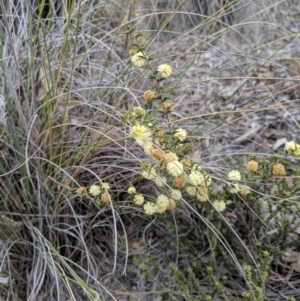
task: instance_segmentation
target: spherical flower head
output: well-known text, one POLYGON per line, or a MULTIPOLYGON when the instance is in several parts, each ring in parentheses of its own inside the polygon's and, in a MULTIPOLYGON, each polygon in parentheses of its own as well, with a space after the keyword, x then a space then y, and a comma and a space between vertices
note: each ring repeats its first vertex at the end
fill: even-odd
POLYGON ((147 166, 142 172, 142 176, 146 179, 150 180, 154 180, 157 176, 157 172, 154 166, 147 166))
POLYGON ((153 156, 156 160, 161 161, 165 158, 165 155, 163 151, 159 149, 154 149, 152 153, 153 156))
POLYGON ((167 178, 165 177, 161 177, 157 176, 154 180, 155 184, 159 187, 164 187, 167 182, 167 178))
POLYGON ((143 207, 146 214, 153 215, 155 212, 156 214, 157 207, 158 206, 153 203, 149 202, 148 201, 145 205, 144 203, 144 207, 143 207))
POLYGON ((158 137, 163 137, 165 133, 163 130, 158 130, 160 131, 156 131, 158 132, 156 133, 158 137))
POLYGON ((145 139, 143 140, 139 138, 137 138, 137 142, 139 145, 143 143, 143 149, 146 155, 151 156, 153 155, 154 147, 153 149, 153 144, 151 140, 145 139))
POLYGON ((110 195, 106 192, 105 192, 101 194, 101 201, 105 203, 109 203, 110 199, 110 195))
POLYGON ((103 182, 102 185, 102 189, 107 190, 111 189, 110 188, 110 187, 109 183, 105 182, 103 182))
POLYGON ((188 177, 190 183, 194 185, 201 186, 206 186, 205 183, 205 177, 203 173, 197 170, 192 170, 188 177))
POLYGON ((138 136, 135 140, 138 145, 144 148, 144 151, 148 153, 145 154, 152 155, 152 138, 149 138, 141 136, 139 138, 138 136))
POLYGON ((177 188, 183 188, 185 186, 186 182, 184 178, 182 177, 175 177, 173 180, 173 185, 177 188))
POLYGON ((289 141, 288 143, 287 141, 284 147, 284 149, 288 154, 289 152, 289 154, 294 152, 297 148, 297 143, 296 143, 293 141, 289 141))
POLYGON ((144 203, 144 196, 141 194, 136 194, 134 197, 133 201, 135 204, 140 206, 141 205, 144 203))
POLYGON ((285 175, 285 169, 284 165, 280 163, 276 163, 273 167, 272 171, 273 175, 280 176, 285 175))
POLYGON ((218 211, 221 212, 225 210, 226 208, 226 203, 222 200, 216 200, 218 201, 214 201, 213 204, 214 208, 218 211))
POLYGON ((189 186, 186 188, 186 192, 187 190, 188 195, 192 196, 196 196, 197 192, 197 188, 194 186, 189 186))
POLYGON ((178 161, 178 156, 173 152, 170 151, 166 153, 165 157, 165 161, 167 162, 178 161))
POLYGON ((237 170, 233 170, 228 173, 228 178, 231 180, 237 181, 241 180, 241 175, 239 171, 237 170))
POLYGON ((147 127, 143 125, 141 125, 137 123, 137 124, 132 127, 130 133, 130 134, 135 140, 138 145, 142 147, 145 147, 145 145, 151 143, 152 139, 152 135, 151 130, 147 127))
POLYGON ((136 54, 136 51, 134 49, 130 49, 128 53, 129 53, 130 56, 132 56, 136 54))
POLYGON ((138 67, 142 67, 145 63, 146 61, 144 56, 142 52, 139 52, 135 54, 131 57, 131 61, 134 66, 138 67))
POLYGON ((176 208, 176 203, 173 199, 169 199, 169 205, 168 203, 167 209, 172 210, 176 208))
POLYGON ((158 72, 158 74, 160 78, 166 78, 170 76, 172 72, 172 69, 170 65, 166 64, 161 64, 163 65, 159 65, 157 70, 158 72))
POLYGON ((187 133, 184 129, 180 128, 178 129, 177 129, 174 135, 174 137, 175 137, 181 141, 181 142, 185 140, 187 136, 187 133))
POLYGON ((286 143, 284 149, 288 154, 291 154, 296 156, 300 156, 300 145, 294 142, 294 141, 290 141, 286 143))
POLYGON ((101 187, 99 185, 93 184, 89 189, 89 193, 94 197, 98 196, 99 194, 100 196, 101 191, 101 187))
POLYGON ((197 199, 202 202, 203 202, 207 201, 209 192, 207 188, 205 187, 198 187, 197 190, 197 195, 196 193, 197 199))
POLYGON ((151 90, 148 90, 144 92, 144 97, 145 101, 150 102, 155 98, 155 92, 151 90))
POLYGON ((138 123, 132 127, 130 133, 131 136, 136 139, 137 138, 141 137, 146 138, 150 138, 152 135, 151 130, 147 127, 138 123))
POLYGON ((235 183, 236 184, 230 184, 229 187, 229 192, 233 194, 238 193, 240 191, 241 187, 239 184, 235 183))
POLYGON ((245 196, 249 194, 250 194, 250 188, 247 186, 241 186, 239 192, 241 195, 245 196))
POLYGON ((193 166, 192 165, 191 161, 188 159, 183 159, 180 161, 184 166, 189 167, 193 166))
POLYGON ((168 101, 165 101, 162 106, 164 111, 168 113, 172 112, 173 108, 173 103, 168 101))
POLYGON ((171 189, 170 192, 170 197, 176 201, 178 201, 182 198, 182 194, 180 190, 176 189, 171 189))
POLYGON ((161 147, 161 140, 159 139, 155 139, 154 141, 156 146, 161 147))
POLYGON ((162 194, 158 196, 156 202, 156 207, 157 205, 156 212, 159 213, 164 213, 166 210, 168 206, 169 202, 169 198, 166 196, 162 194))
POLYGON ((180 176, 183 172, 183 164, 178 161, 172 161, 167 164, 167 170, 168 172, 172 177, 176 177, 180 176))
POLYGON ((127 189, 127 193, 131 195, 135 194, 136 192, 136 191, 135 187, 131 186, 127 189))
POLYGON ((80 187, 75 190, 75 191, 78 196, 81 196, 85 193, 86 189, 85 187, 80 187))
POLYGON ((254 160, 252 160, 247 163, 247 167, 250 171, 255 172, 258 170, 258 162, 254 160))
POLYGON ((140 117, 145 116, 145 110, 141 107, 134 107, 133 110, 133 115, 137 117, 140 117))

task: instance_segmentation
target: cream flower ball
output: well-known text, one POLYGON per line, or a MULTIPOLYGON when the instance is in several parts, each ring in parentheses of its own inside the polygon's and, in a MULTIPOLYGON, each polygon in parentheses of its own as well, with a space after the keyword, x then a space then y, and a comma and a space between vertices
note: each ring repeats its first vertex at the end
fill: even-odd
POLYGON ((156 212, 159 213, 164 213, 166 210, 169 204, 169 198, 166 196, 162 194, 158 196, 156 202, 156 212))
POLYGON ((144 56, 142 52, 139 52, 135 54, 131 57, 131 61, 134 66, 138 67, 142 67, 145 63, 146 61, 144 56))
POLYGON ((186 188, 186 192, 187 190, 188 195, 192 196, 196 196, 197 192, 197 188, 194 186, 189 186, 186 188))
POLYGON ((237 170, 233 170, 228 173, 228 178, 231 180, 240 181, 241 179, 241 175, 239 171, 237 170))
POLYGON ((170 197, 176 201, 178 201, 182 198, 182 194, 180 190, 176 189, 171 189, 170 192, 170 197))
POLYGON ((172 161, 167 164, 167 170, 170 175, 174 177, 176 177, 182 174, 183 172, 183 164, 178 161, 172 161))
POLYGON ((156 214, 157 207, 158 206, 150 202, 146 202, 148 203, 144 204, 144 210, 146 214, 153 215, 155 212, 156 214))
POLYGON ((290 141, 286 143, 284 149, 288 154, 292 154, 296 156, 300 156, 300 145, 293 141, 290 141))
POLYGON ((221 212, 225 210, 226 208, 226 203, 222 200, 216 200, 218 201, 214 201, 213 204, 214 208, 218 211, 221 212))
POLYGON ((150 167, 149 166, 147 170, 143 170, 142 172, 142 176, 146 179, 150 180, 154 180, 157 176, 157 172, 154 166, 150 167))
POLYGON ((131 186, 127 189, 127 193, 131 195, 135 194, 136 192, 136 191, 135 187, 131 186))
POLYGON ((181 128, 180 128, 176 130, 174 136, 174 137, 178 138, 181 142, 185 140, 187 136, 187 134, 186 130, 185 130, 181 128))
POLYGON ((162 78, 166 78, 170 76, 172 72, 172 69, 170 65, 166 64, 163 64, 159 65, 157 70, 158 72, 159 77, 162 78))
POLYGON ((89 193, 94 197, 98 196, 99 194, 100 196, 101 191, 101 187, 99 185, 93 184, 89 189, 89 193))
POLYGON ((136 205, 142 205, 144 202, 144 196, 141 194, 137 194, 135 195, 133 200, 136 205))

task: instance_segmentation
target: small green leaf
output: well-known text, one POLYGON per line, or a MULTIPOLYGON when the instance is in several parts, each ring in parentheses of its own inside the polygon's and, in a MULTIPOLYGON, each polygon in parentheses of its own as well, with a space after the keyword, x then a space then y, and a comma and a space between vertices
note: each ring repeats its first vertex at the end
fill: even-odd
POLYGON ((138 37, 142 36, 144 35, 142 33, 139 33, 135 35, 135 39, 140 38, 138 37))
POLYGON ((132 34, 134 31, 135 33, 136 27, 135 25, 134 27, 130 28, 126 31, 125 30, 124 34, 132 34))

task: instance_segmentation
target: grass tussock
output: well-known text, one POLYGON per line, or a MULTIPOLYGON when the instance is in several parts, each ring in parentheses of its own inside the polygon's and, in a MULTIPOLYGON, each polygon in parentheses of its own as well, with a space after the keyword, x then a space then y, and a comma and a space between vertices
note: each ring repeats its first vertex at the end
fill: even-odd
POLYGON ((299 135, 299 74, 298 43, 300 6, 297 1, 216 1, 197 0, 183 1, 51 1, 8 1, 0 3, 0 244, 0 300, 241 300, 245 301, 296 300, 300 298, 298 275, 300 271, 299 248, 300 221, 299 216, 300 154, 299 135))

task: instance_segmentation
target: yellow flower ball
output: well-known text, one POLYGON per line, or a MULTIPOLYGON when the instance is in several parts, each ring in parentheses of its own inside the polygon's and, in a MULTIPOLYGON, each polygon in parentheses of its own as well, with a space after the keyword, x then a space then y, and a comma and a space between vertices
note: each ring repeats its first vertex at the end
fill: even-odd
POLYGON ((157 176, 154 180, 155 184, 159 187, 164 187, 167 182, 167 178, 165 177, 161 177, 157 176))
POLYGON ((130 57, 131 56, 135 55, 136 51, 134 49, 130 49, 129 52, 130 57))
POLYGON ((276 163, 273 167, 272 171, 273 175, 280 176, 285 175, 285 169, 284 165, 280 163, 276 163))
POLYGON ((191 161, 188 159, 183 159, 180 161, 184 166, 189 167, 193 166, 192 165, 191 161))
POLYGON ((205 178, 203 173, 199 171, 195 170, 192 170, 188 177, 190 183, 194 185, 201 186, 206 186, 205 182, 205 178))
POLYGON ((186 188, 186 192, 187 190, 188 195, 192 196, 196 196, 197 192, 197 188, 194 186, 189 186, 186 188))
POLYGON ((158 175, 157 176, 157 172, 154 166, 149 166, 144 170, 142 172, 142 176, 146 179, 150 180, 154 180, 158 175))
POLYGON ((164 132, 163 130, 158 130, 160 131, 156 131, 158 132, 156 133, 158 137, 163 137, 165 133, 164 132))
POLYGON ((134 66, 138 67, 142 67, 145 63, 146 61, 144 56, 142 52, 139 52, 135 54, 131 57, 131 61, 134 66))
POLYGON ((99 185, 93 184, 89 189, 89 193, 94 197, 98 196, 99 194, 100 196, 101 191, 101 187, 99 185))
POLYGON ((300 156, 300 145, 294 142, 294 141, 290 141, 286 143, 284 149, 288 154, 291 154, 296 156, 300 156))
POLYGON ((158 196, 156 202, 156 212, 159 213, 164 213, 166 210, 168 206, 169 202, 169 198, 166 196, 162 194, 158 196))
POLYGON ((174 137, 178 138, 181 142, 185 140, 187 136, 187 133, 184 129, 180 128, 178 129, 177 129, 174 135, 174 137))
POLYGON ((158 74, 160 78, 166 78, 170 76, 172 72, 172 69, 170 65, 166 64, 161 64, 163 65, 159 65, 157 70, 158 72, 158 74))
POLYGON ((183 164, 178 161, 172 161, 167 164, 167 170, 170 175, 174 177, 177 177, 183 173, 183 164))
POLYGON ((147 127, 138 123, 131 128, 130 134, 134 139, 141 137, 146 138, 150 138, 152 135, 151 130, 147 127))
POLYGON ((226 203, 222 200, 217 200, 219 201, 214 201, 213 204, 214 208, 218 211, 221 212, 225 210, 226 208, 226 203))
POLYGON ((173 185, 177 188, 183 188, 185 186, 186 182, 184 178, 180 177, 175 177, 173 180, 173 185))
POLYGON ((141 194, 136 194, 134 197, 133 202, 137 205, 142 205, 144 202, 144 196, 141 194))
POLYGON ((169 203, 168 204, 167 209, 172 210, 176 208, 176 203, 173 199, 169 199, 169 203))
POLYGON ((173 103, 168 101, 165 101, 162 106, 164 111, 168 113, 172 112, 173 108, 173 103))
POLYGON ((105 192, 101 194, 101 200, 105 203, 109 203, 110 199, 110 195, 106 192, 105 192))
POLYGON ((173 152, 170 151, 166 153, 165 157, 165 161, 167 162, 178 161, 178 156, 173 152))
POLYGON ((110 187, 109 183, 105 182, 102 183, 102 188, 105 190, 109 190, 110 188, 110 187))
POLYGON ((153 156, 156 160, 161 161, 165 158, 165 155, 163 151, 159 149, 154 149, 152 153, 153 156))
POLYGON ((85 193, 86 189, 85 187, 80 187, 75 190, 75 191, 78 196, 81 196, 85 193))
POLYGON ((255 172, 258 170, 258 162, 254 160, 252 160, 247 163, 247 167, 250 171, 255 172))
POLYGON ((152 101, 155 97, 155 92, 151 90, 148 90, 144 92, 144 99, 148 102, 152 101))
POLYGON ((180 190, 176 189, 171 189, 170 192, 170 197, 176 201, 178 201, 182 198, 182 194, 180 190))
POLYGON ((132 186, 128 188, 127 193, 131 195, 135 194, 136 192, 136 191, 135 187, 132 186))
POLYGON ((150 202, 146 202, 148 203, 144 204, 144 207, 143 207, 146 214, 153 215, 155 212, 156 214, 157 207, 156 205, 150 202))
POLYGON ((146 112, 145 111, 142 107, 135 107, 134 106, 133 111, 134 116, 139 117, 145 116, 146 112))
POLYGON ((154 149, 153 146, 152 141, 149 139, 145 139, 137 138, 137 143, 142 146, 145 153, 146 154, 149 156, 152 156, 153 154, 154 149))
POLYGON ((198 200, 202 202, 208 201, 207 200, 207 199, 209 192, 207 188, 205 187, 198 187, 197 190, 197 195, 196 195, 198 200))
POLYGON ((241 195, 245 196, 249 194, 250 194, 250 188, 247 186, 241 186, 239 192, 241 195))
POLYGON ((230 184, 229 187, 229 192, 235 194, 233 193, 237 193, 239 192, 241 188, 239 184, 235 183, 236 184, 230 184))
POLYGON ((241 180, 241 175, 239 171, 237 170, 233 170, 228 173, 228 177, 231 181, 232 180, 238 181, 241 180))

